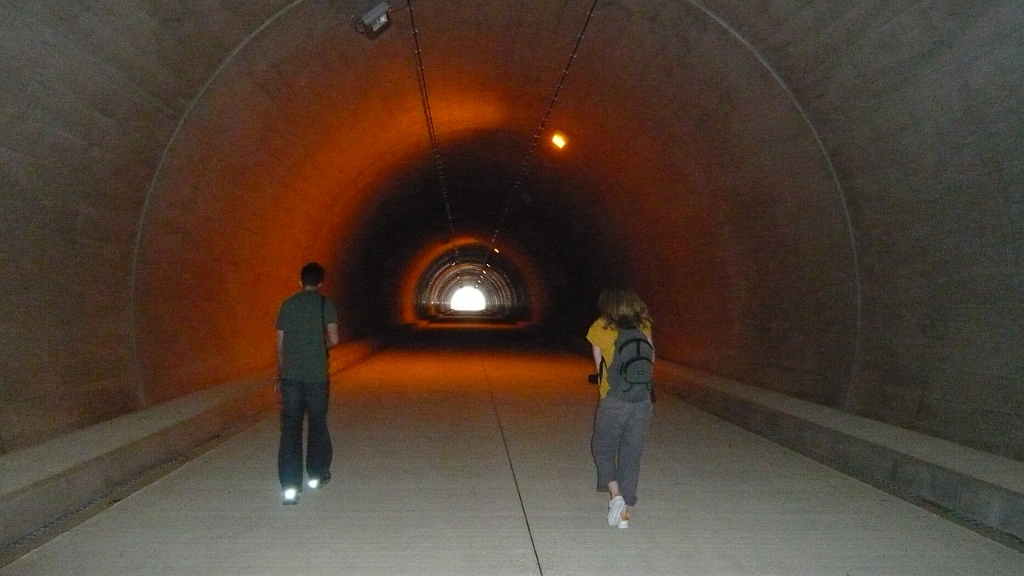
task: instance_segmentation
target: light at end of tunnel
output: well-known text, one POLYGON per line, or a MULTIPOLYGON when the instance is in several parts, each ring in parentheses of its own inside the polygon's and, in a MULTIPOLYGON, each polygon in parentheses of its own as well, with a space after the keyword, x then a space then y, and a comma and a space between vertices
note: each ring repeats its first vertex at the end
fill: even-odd
POLYGON ((481 311, 485 309, 486 305, 484 295, 479 289, 470 287, 463 287, 456 291, 453 295, 450 302, 451 309, 457 311, 481 311))
POLYGON ((562 149, 566 145, 567 141, 565 135, 560 132, 555 132, 552 138, 552 142, 557 148, 562 149))

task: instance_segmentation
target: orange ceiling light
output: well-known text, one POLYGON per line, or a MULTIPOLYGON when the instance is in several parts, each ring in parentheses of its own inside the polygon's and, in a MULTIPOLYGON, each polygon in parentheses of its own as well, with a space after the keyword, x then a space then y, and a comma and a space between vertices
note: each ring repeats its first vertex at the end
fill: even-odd
POLYGON ((555 132, 552 137, 552 142, 557 148, 562 149, 567 143, 566 137, 563 133, 559 132, 555 132))

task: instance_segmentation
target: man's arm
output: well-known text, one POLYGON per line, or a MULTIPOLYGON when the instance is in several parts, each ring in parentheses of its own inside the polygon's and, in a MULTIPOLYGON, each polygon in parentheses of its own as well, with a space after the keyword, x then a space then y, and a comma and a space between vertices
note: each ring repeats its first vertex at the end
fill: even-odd
POLYGON ((327 326, 327 339, 326 344, 327 350, 337 346, 340 342, 338 327, 338 323, 329 323, 327 326))
POLYGON ((592 344, 592 353, 595 364, 595 369, 599 374, 601 369, 602 353, 601 348, 596 345, 597 344, 592 344))
POLYGON ((279 381, 282 373, 283 363, 283 354, 284 332, 283 330, 276 330, 276 346, 277 368, 277 372, 275 380, 275 388, 279 390, 279 381))

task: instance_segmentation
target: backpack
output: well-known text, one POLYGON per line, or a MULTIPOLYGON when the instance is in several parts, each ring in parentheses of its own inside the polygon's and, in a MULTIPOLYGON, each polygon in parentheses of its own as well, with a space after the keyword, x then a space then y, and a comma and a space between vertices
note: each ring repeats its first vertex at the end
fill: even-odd
POLYGON ((652 399, 653 360, 653 347, 643 332, 635 328, 621 328, 618 333, 615 343, 615 351, 612 363, 607 368, 609 387, 608 395, 632 403, 647 401, 652 399))

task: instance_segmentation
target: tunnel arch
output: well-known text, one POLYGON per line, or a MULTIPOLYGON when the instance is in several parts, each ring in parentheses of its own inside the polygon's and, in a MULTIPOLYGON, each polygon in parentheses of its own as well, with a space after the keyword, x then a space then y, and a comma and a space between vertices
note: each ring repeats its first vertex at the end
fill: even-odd
MULTIPOLYGON (((403 112, 400 121, 388 123, 392 126, 402 127, 397 132, 403 136, 394 136, 391 142, 392 148, 384 158, 379 155, 373 159, 369 154, 353 156, 351 152, 333 152, 339 145, 351 148, 351 144, 343 144, 338 138, 346 138, 348 131, 372 133, 375 139, 387 136, 372 130, 370 126, 378 122, 374 119, 347 117, 333 130, 340 136, 330 136, 328 132, 319 130, 329 140, 320 145, 320 150, 312 153, 319 155, 329 155, 321 160, 306 161, 306 166, 319 173, 314 175, 306 168, 306 174, 293 175, 292 194, 305 194, 309 201, 325 202, 317 197, 328 199, 327 192, 314 192, 318 188, 328 190, 332 188, 349 189, 347 200, 340 200, 338 196, 334 196, 333 207, 329 204, 323 204, 327 211, 321 210, 319 215, 315 216, 305 208, 300 209, 302 225, 326 229, 335 228, 335 239, 331 239, 322 232, 315 234, 305 233, 307 246, 305 259, 331 259, 329 243, 338 243, 343 246, 353 240, 347 240, 344 233, 338 228, 358 227, 359 213, 368 210, 373 201, 369 199, 370 190, 379 189, 379 184, 371 180, 394 170, 402 163, 409 162, 401 158, 422 157, 427 143, 425 126, 422 117, 422 112, 415 104, 417 94, 411 90, 415 87, 414 79, 410 73, 412 69, 407 67, 403 72, 400 66, 391 66, 396 70, 394 79, 387 83, 392 89, 399 85, 405 86, 405 93, 397 92, 385 98, 391 99, 400 98, 402 104, 384 108, 383 113, 394 112, 396 108, 403 112), (371 166, 370 171, 376 171, 377 176, 370 176, 354 186, 316 182, 324 179, 323 174, 326 165, 340 160, 341 164, 351 166, 363 166, 356 169, 365 174, 367 167, 371 166), (327 219, 326 214, 332 214, 331 218, 336 218, 336 224, 327 219), (415 143, 411 149, 409 143, 415 143), (334 139, 334 144, 327 143, 334 139), (409 151, 400 152, 403 148, 409 151)), ((324 11, 312 9, 310 4, 296 3, 288 6, 288 10, 277 14, 260 28, 260 34, 247 38, 244 45, 235 49, 233 60, 238 60, 236 65, 224 65, 218 71, 218 81, 210 83, 208 101, 195 106, 192 113, 198 116, 191 125, 200 130, 192 137, 210 139, 211 134, 202 133, 216 125, 208 119, 216 118, 221 128, 216 128, 223 134, 210 140, 221 145, 223 136, 236 132, 237 128, 221 118, 229 117, 232 109, 250 118, 253 112, 252 108, 238 108, 233 100, 220 101, 221 95, 226 90, 234 91, 240 82, 254 84, 253 89, 257 96, 266 91, 266 79, 252 78, 253 74, 247 67, 251 58, 250 53, 257 54, 270 50, 269 46, 275 46, 274 51, 282 57, 293 59, 307 53, 290 47, 295 45, 294 41, 284 41, 274 35, 288 33, 294 29, 317 30, 315 24, 305 19, 322 18, 324 11)), ((433 106, 439 120, 437 124, 440 128, 439 137, 443 145, 450 149, 443 151, 445 155, 457 156, 459 152, 451 149, 453 142, 450 137, 469 131, 491 130, 500 125, 506 126, 514 132, 525 135, 530 133, 537 121, 536 112, 543 108, 545 98, 537 98, 534 115, 520 112, 519 127, 514 129, 515 124, 508 124, 511 120, 510 114, 515 113, 516 109, 500 104, 501 99, 495 101, 492 94, 481 100, 479 92, 472 92, 468 100, 462 92, 448 93, 451 89, 449 82, 456 82, 444 77, 440 83, 436 81, 431 85, 436 86, 433 106)), ((570 114, 573 102, 579 102, 580 112, 587 111, 591 112, 607 107, 607 103, 595 101, 592 93, 580 93, 579 88, 570 82, 566 86, 562 99, 551 118, 552 124, 561 126, 573 136, 573 141, 578 145, 586 146, 589 142, 600 143, 603 137, 592 131, 594 127, 589 126, 570 114)), ((180 188, 197 187, 207 188, 210 180, 208 175, 198 179, 194 175, 190 176, 188 164, 203 161, 198 158, 188 160, 182 169, 167 169, 162 176, 168 183, 164 185, 160 183, 153 186, 155 191, 176 189, 172 194, 180 196, 180 188), (184 175, 185 181, 175 181, 184 175)), ((180 331, 178 342, 162 342, 155 347, 143 345, 143 357, 155 358, 156 364, 148 374, 159 374, 166 370, 160 366, 160 359, 166 357, 163 352, 168 344, 177 347, 194 347, 187 341, 199 339, 207 346, 212 339, 207 326, 200 331, 190 335, 189 330, 180 331), (157 355, 144 353, 146 349, 161 350, 157 355)), ((636 243, 647 231, 639 229, 635 225, 622 222, 612 222, 613 219, 605 218, 603 223, 598 216, 591 228, 596 229, 619 229, 618 234, 628 236, 617 238, 610 237, 602 241, 606 245, 620 246, 636 243)), ((602 193, 599 202, 606 204, 600 208, 612 213, 627 214, 636 209, 619 201, 617 207, 614 199, 628 197, 630 194, 622 182, 603 187, 610 190, 602 193)), ((396 51, 401 51, 401 41, 394 41, 384 50, 380 50, 384 37, 377 41, 359 45, 366 50, 359 55, 372 61, 376 58, 384 58, 383 62, 387 63, 402 62, 402 56, 396 56, 396 51)), ((619 44, 606 35, 612 30, 598 27, 594 30, 593 35, 605 35, 596 41, 590 40, 591 44, 584 44, 580 54, 580 67, 590 66, 589 74, 598 74, 599 68, 595 67, 601 59, 601 55, 587 57, 587 48, 595 45, 614 48, 619 44)), ((784 89, 776 90, 762 85, 761 93, 775 91, 778 95, 779 114, 782 118, 791 117, 785 121, 794 126, 786 129, 795 135, 800 129, 798 116, 791 111, 783 112, 784 108, 790 106, 788 93, 784 89)), ((559 166, 556 170, 565 174, 561 179, 565 180, 584 179, 584 175, 600 168, 593 165, 582 155, 577 155, 574 159, 577 164, 568 170, 564 166, 559 166)), ((852 365, 851 360, 846 360, 828 370, 827 383, 821 383, 831 391, 841 384, 842 380, 847 379, 852 365)), ((687 129, 681 134, 669 134, 657 138, 658 145, 675 147, 686 146, 686 140, 697 141, 706 137, 687 129)), ((168 316, 172 312, 165 304, 161 304, 156 321, 147 325, 147 315, 152 313, 142 312, 142 325, 146 326, 140 331, 146 334, 156 334, 155 325, 165 325, 171 322, 168 316)), ((190 365, 190 370, 196 371, 189 375, 189 379, 200 378, 207 374, 216 373, 216 365, 219 361, 211 357, 211 363, 195 362, 190 365)), ((746 47, 734 41, 733 32, 723 27, 723 32, 717 35, 714 41, 720 45, 719 50, 726 46, 737 46, 733 50, 739 53, 747 51, 746 47)), ((256 133, 249 132, 234 138, 237 148, 254 147, 243 139, 257 139, 275 130, 267 128, 260 128, 257 117, 256 133)), ((675 183, 667 184, 674 177, 668 176, 677 170, 671 166, 678 163, 679 159, 673 158, 668 164, 657 169, 666 183, 665 189, 674 191, 680 187, 675 183)), ((689 168, 703 172, 702 177, 722 178, 721 167, 712 165, 697 167, 684 158, 683 163, 689 164, 689 168)), ((744 82, 743 78, 749 75, 757 79, 760 74, 757 70, 762 67, 763 61, 748 56, 750 70, 735 78, 727 80, 744 82)), ((597 118, 613 120, 611 126, 607 124, 596 128, 603 130, 611 129, 616 132, 625 133, 630 130, 625 127, 614 127, 614 113, 610 111, 600 112, 597 118)), ((594 157, 611 157, 622 156, 622 147, 602 150, 594 149, 586 151, 594 157)), ((650 174, 653 165, 649 161, 639 164, 634 162, 630 171, 635 174, 650 174)), ((643 149, 644 143, 635 142, 646 156, 665 159, 665 152, 651 147, 643 149)), ((180 258, 182 255, 162 254, 156 257, 162 263, 154 270, 158 275, 169 273, 164 264, 165 258, 180 258)), ((614 182, 622 176, 605 172, 596 178, 590 176, 589 181, 614 182)), ((650 260, 650 254, 641 254, 634 258, 627 259, 632 262, 648 259, 640 268, 648 268, 660 265, 650 260)), ((736 238, 721 237, 714 242, 722 244, 722 249, 731 244, 735 246, 742 245, 743 241, 736 238)), ((223 341, 229 348, 236 348, 240 343, 232 336, 212 336, 223 341)), ((189 143, 180 146, 181 153, 188 155, 201 148, 189 143)), ((332 29, 321 24, 320 31, 312 35, 321 34, 324 39, 337 40, 327 31, 332 29)), ((821 172, 827 172, 828 159, 803 161, 808 165, 816 164, 824 167, 821 172)), ((322 89, 327 96, 335 97, 340 94, 333 89, 338 84, 330 84, 322 89)), ((806 264, 797 262, 786 266, 785 274, 791 274, 806 264)), ((658 227, 666 231, 662 234, 671 234, 676 222, 665 222, 658 227)), ((806 225, 818 228, 812 235, 827 235, 831 233, 810 221, 806 225)), ((699 227, 708 231, 709 224, 702 222, 704 215, 693 215, 699 227)), ((305 128, 316 133, 315 120, 311 115, 305 128)), ((234 210, 249 200, 236 200, 227 202, 234 210)), ((248 259, 269 260, 278 259, 273 255, 257 255, 248 259)), ((848 295, 840 297, 851 302, 850 306, 856 306, 857 295, 848 295)), ((238 181, 237 176, 228 176, 224 184, 235 186, 238 181)), ((821 152, 808 145, 803 155, 810 156, 821 152)), ((165 231, 158 230, 149 237, 169 238, 165 231)), ((730 348, 736 348, 736 342, 731 343, 721 342, 712 346, 717 349, 723 344, 730 348)), ((267 166, 255 166, 254 172, 268 174, 267 166)), ((292 123, 298 115, 293 111, 291 115, 282 119, 292 123)), ((429 56, 432 48, 430 42, 425 42, 424 51, 429 56)), ((143 263, 136 273, 145 276, 147 268, 143 263)), ((296 132, 293 137, 297 140, 308 138, 306 134, 300 134, 296 132)), ((835 402, 834 392, 828 392, 826 401, 835 402)), ((728 263, 720 262, 711 268, 728 268, 728 263)), ((661 197, 657 202, 677 203, 667 197, 661 197)), ((701 297, 720 300, 719 295, 705 294, 701 297)), ((746 295, 737 293, 726 299, 746 298, 746 295)), ((186 126, 185 130, 178 133, 188 139, 190 132, 186 126)), ((743 307, 742 300, 734 300, 732 307, 743 307)), ((375 62, 365 68, 387 68, 375 62)), ((405 65, 412 64, 408 60, 408 46, 405 46, 405 65)), ((564 54, 552 53, 551 60, 559 60, 558 56, 564 58, 564 54)), ((168 285, 166 281, 154 279, 153 283, 163 286, 168 285)), ((627 89, 623 95, 635 96, 635 90, 627 89)), ((736 255, 734 250, 731 255, 721 254, 717 258, 730 258, 736 255)), ((298 64, 293 63, 287 66, 288 70, 300 68, 298 64)), ((158 390, 168 390, 165 384, 154 385, 158 390)), ((853 271, 849 276, 856 278, 855 263, 850 265, 853 271)), ((789 373, 776 377, 779 382, 789 377, 789 373)), ((817 177, 824 182, 815 186, 822 186, 827 178, 827 174, 817 177)), ((194 227, 195 223, 191 216, 184 214, 185 218, 192 220, 188 225, 194 227)), ((283 62, 270 67, 269 69, 286 67, 283 62)), ((720 336, 735 340, 736 335, 721 334, 720 336)), ((237 244, 225 248, 230 251, 237 251, 237 244)), ((698 120, 716 122, 713 116, 698 120)), ((735 310, 731 312, 722 311, 718 313, 730 314, 743 313, 735 310)), ((259 305, 270 310, 269 301, 259 305)), ((710 33, 714 36, 714 24, 709 24, 710 33)), ((151 293, 145 286, 142 290, 144 296, 151 293)), ((753 156, 758 154, 746 149, 744 153, 753 156)), ((239 117, 238 123, 244 127, 246 121, 239 117)), ((715 318, 707 318, 713 324, 721 321, 715 318)), ((749 334, 737 335, 742 339, 749 339, 749 334)), ((462 70, 469 70, 472 64, 467 63, 462 70)), ((140 284, 147 286, 150 281, 143 279, 140 284)), ((340 31, 340 24, 336 23, 333 30, 340 31)), ((736 359, 728 359, 726 364, 734 364, 736 359)), ((228 259, 238 257, 231 254, 224 254, 228 259)), ((673 336, 664 340, 671 342, 678 337, 673 336)), ((292 81, 301 85, 309 80, 292 81)), ((236 193, 225 191, 225 198, 236 193)), ((729 281, 733 286, 738 286, 741 282, 729 281)), ((703 308, 703 303, 695 304, 698 310, 703 308)), ((258 221, 247 226, 261 226, 258 221)), ((810 193, 817 195, 822 192, 809 190, 810 193)), ((236 358, 245 363, 244 355, 236 358)), ((704 17, 699 12, 690 16, 704 17)), ((716 146, 722 150, 723 143, 719 142, 716 146)), ((451 68, 459 70, 460 65, 456 64, 451 68)), ((714 162, 719 159, 711 158, 704 160, 714 162)), ((778 199, 774 201, 784 203, 788 200, 778 199)), ((358 325, 363 326, 369 323, 360 321, 358 325)), ((813 138, 803 138, 813 144, 813 138)), ((275 155, 287 155, 279 150, 275 155)), ((171 198, 170 203, 182 202, 171 198)), ((279 238, 277 242, 286 242, 284 238, 279 238)), ((335 170, 335 179, 341 175, 335 170)), ((212 151, 215 159, 219 152, 212 151)), ((362 42, 362 38, 354 38, 355 41, 362 42)), ((709 190, 704 190, 700 194, 708 194, 709 190)), ((172 167, 175 154, 172 150, 172 167)), ((267 191, 272 195, 281 192, 267 191)), ((193 263, 185 268, 195 268, 193 263)), ((845 325, 851 320, 841 320, 845 325)), ((500 153, 500 150, 492 150, 492 153, 500 153)), ((724 182, 718 186, 730 186, 724 182)), ((499 201, 491 204, 501 206, 499 201)), ((745 362, 752 366, 757 363, 745 362)), ((638 118, 631 119, 635 124, 638 118)), ((582 19, 582 13, 576 16, 582 19)), ((538 92, 534 98, 542 95, 538 92)), ((806 258, 805 254, 797 258, 806 258)), ((507 154, 514 156, 514 151, 507 154)), ((835 226, 838 222, 827 225, 835 226)), ((153 228, 160 228, 158 223, 153 228)), ((665 257, 658 257, 664 262, 665 257)), ((303 32, 308 36, 311 32, 303 32)), ((557 66, 552 69, 557 72, 557 66)), ((571 150, 567 156, 572 156, 571 150)), ((152 365, 153 360, 147 362, 152 365)), ((741 131, 746 129, 740 126, 741 131)))
MULTIPOLYGON (((536 317, 538 311, 532 305, 531 291, 520 269, 509 259, 499 252, 495 254, 489 245, 478 242, 452 246, 443 253, 433 259, 422 272, 416 284, 415 318, 419 320, 429 319, 449 314, 452 309, 450 303, 455 292, 464 287, 477 288, 484 296, 485 310, 501 321, 516 321, 529 320, 536 317)), ((537 293, 537 287, 533 287, 533 293, 537 293)))
POLYGON ((164 146, 145 191, 136 226, 134 244, 132 250, 129 284, 128 337, 130 342, 138 396, 142 405, 150 404, 149 397, 143 384, 143 370, 141 365, 137 329, 137 298, 140 250, 154 192, 170 152, 176 142, 178 134, 211 85, 218 79, 225 68, 232 64, 238 53, 266 29, 294 8, 308 0, 295 0, 271 15, 244 38, 237 43, 195 93, 184 111, 179 117, 175 126, 164 146))
MULTIPOLYGON (((768 1, 757 11, 734 2, 600 2, 550 122, 570 137, 565 153, 539 157, 528 188, 540 226, 524 200, 513 238, 543 280, 549 309, 570 315, 567 331, 593 312, 592 299, 608 275, 632 279, 654 309, 663 358, 1001 453, 1017 454, 1015 416, 997 408, 991 398, 1019 397, 1015 294, 1017 230, 1012 192, 1020 184, 1019 104, 999 99, 1017 78, 1006 70, 1024 51, 1011 32, 1023 18, 1010 1, 988 1, 958 12, 936 3, 866 2, 856 7, 768 1), (586 229, 586 247, 572 248, 576 233, 545 239, 559 219, 586 229), (964 399, 959 382, 979 391, 964 399)), ((373 248, 397 238, 375 215, 402 173, 418 180, 424 198, 437 194, 418 167, 429 151, 407 22, 398 15, 392 29, 372 43, 354 32, 350 22, 366 7, 356 1, 274 1, 207 5, 128 3, 115 14, 72 0, 55 10, 23 5, 4 6, 5 61, 10 63, 3 163, 7 306, 0 323, 18 338, 4 343, 4 390, 39 380, 53 416, 37 427, 29 421, 43 412, 16 392, 6 404, 4 446, 18 446, 263 369, 273 362, 262 335, 280 298, 295 287, 292 269, 313 258, 333 269, 327 290, 342 299, 365 288, 353 279, 374 262, 373 248), (71 349, 58 348, 50 334, 71 330, 71 349), (75 319, 61 315, 81 302, 89 304, 75 319)), ((522 2, 459 11, 441 0, 416 8, 441 153, 457 166, 466 142, 481 144, 480 154, 513 157, 534 131, 592 1, 522 2)), ((465 214, 459 233, 488 238, 494 224, 483 209, 465 214)), ((424 226, 397 260, 408 264, 422 248, 442 238, 424 226)))

